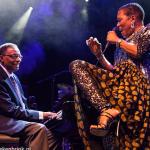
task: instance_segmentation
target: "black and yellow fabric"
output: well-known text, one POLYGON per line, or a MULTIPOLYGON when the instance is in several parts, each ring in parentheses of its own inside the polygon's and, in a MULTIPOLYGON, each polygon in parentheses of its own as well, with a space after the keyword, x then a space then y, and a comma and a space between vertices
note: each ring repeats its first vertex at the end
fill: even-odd
MULTIPOLYGON (((133 33, 133 34, 125 40, 136 45, 137 45, 137 58, 132 57, 130 54, 126 53, 123 49, 117 48, 114 55, 114 70, 111 72, 100 68, 87 62, 79 60, 73 61, 70 65, 70 70, 77 85, 86 96, 87 100, 90 101, 92 106, 100 113, 103 108, 107 108, 114 107, 121 111, 121 123, 124 128, 124 133, 119 132, 120 134, 120 139, 119 143, 120 145, 120 149, 130 150, 131 149, 143 149, 147 150, 150 149, 150 122, 149 120, 150 106, 150 48, 150 23, 146 26, 133 33)), ((85 134, 86 125, 84 121, 83 111, 78 110, 77 120, 79 117, 78 124, 82 121, 82 130, 79 131, 85 131, 84 134, 80 132, 80 136, 86 135, 87 138, 89 134, 85 134)), ((80 99, 77 104, 77 108, 81 108, 80 99)), ((86 144, 88 140, 86 137, 86 144)))
MULTIPOLYGON (((122 150, 131 150, 129 149, 135 150, 142 149, 142 148, 146 150, 146 145, 148 145, 148 137, 147 133, 148 129, 150 114, 150 85, 148 80, 141 71, 139 71, 134 63, 130 60, 123 61, 114 67, 113 72, 107 71, 97 67, 84 61, 76 60, 70 64, 70 69, 76 82, 78 87, 83 91, 87 98, 91 103, 97 110, 99 113, 105 107, 113 107, 117 109, 121 112, 121 125, 124 129, 124 133, 118 132, 120 133, 119 144, 119 149, 122 150)), ((88 141, 88 138, 83 138, 88 135, 85 130, 84 118, 83 113, 80 109, 80 101, 75 101, 75 105, 76 105, 75 109, 77 114, 77 121, 79 129, 79 132, 82 138, 86 139, 85 146, 88 141)))
POLYGON ((76 117, 77 119, 77 123, 79 134, 82 138, 83 143, 85 148, 83 149, 88 150, 92 150, 90 142, 89 137, 88 127, 85 122, 86 122, 86 118, 84 113, 83 110, 80 99, 78 92, 78 88, 77 87, 76 82, 77 81, 73 80, 74 84, 74 99, 75 103, 74 104, 76 117))
MULTIPOLYGON (((148 146, 144 145, 144 142, 149 138, 147 135, 149 129, 150 107, 150 86, 149 81, 137 68, 131 61, 126 61, 116 66, 114 72, 115 78, 111 80, 109 84, 110 90, 111 91, 113 92, 112 95, 114 94, 114 100, 112 97, 110 100, 111 105, 112 103, 112 107, 114 107, 121 111, 121 118, 122 124, 124 128, 125 133, 120 134, 120 149, 136 149, 143 149, 147 147, 148 149, 148 146), (113 91, 110 89, 114 89, 113 91)), ((147 145, 149 144, 147 141, 147 145)))

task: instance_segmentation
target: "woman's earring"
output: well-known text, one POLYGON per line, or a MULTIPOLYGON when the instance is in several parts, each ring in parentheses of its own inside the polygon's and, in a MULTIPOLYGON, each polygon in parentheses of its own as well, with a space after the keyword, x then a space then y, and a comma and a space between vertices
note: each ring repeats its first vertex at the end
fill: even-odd
POLYGON ((134 29, 135 27, 135 22, 133 20, 131 23, 131 28, 134 29))

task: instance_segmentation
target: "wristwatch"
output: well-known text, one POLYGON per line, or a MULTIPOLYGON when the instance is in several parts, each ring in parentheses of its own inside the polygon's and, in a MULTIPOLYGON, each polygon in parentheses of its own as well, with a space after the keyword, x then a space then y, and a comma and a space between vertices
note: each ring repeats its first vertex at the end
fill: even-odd
POLYGON ((122 40, 120 37, 116 43, 117 47, 121 48, 120 47, 120 45, 123 40, 122 40))

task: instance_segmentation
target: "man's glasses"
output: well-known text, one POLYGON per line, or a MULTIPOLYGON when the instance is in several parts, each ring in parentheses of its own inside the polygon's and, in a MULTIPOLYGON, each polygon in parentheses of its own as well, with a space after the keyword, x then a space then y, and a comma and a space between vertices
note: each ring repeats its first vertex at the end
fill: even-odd
POLYGON ((19 57, 21 59, 24 57, 20 54, 14 54, 10 55, 6 54, 3 54, 3 56, 7 56, 13 59, 17 59, 19 57))

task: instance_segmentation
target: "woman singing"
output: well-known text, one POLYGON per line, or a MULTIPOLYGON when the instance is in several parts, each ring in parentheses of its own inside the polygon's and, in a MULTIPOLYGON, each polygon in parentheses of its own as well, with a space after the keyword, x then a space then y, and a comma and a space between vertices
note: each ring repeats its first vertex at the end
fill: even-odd
POLYGON ((143 22, 145 14, 143 8, 139 4, 135 3, 129 3, 119 8, 117 15, 117 27, 121 33, 123 38, 118 37, 115 31, 109 31, 107 35, 107 41, 112 44, 116 44, 116 49, 114 57, 114 66, 107 60, 102 52, 102 47, 96 38, 90 37, 86 42, 89 47, 98 60, 103 67, 103 69, 87 62, 81 60, 77 60, 73 61, 70 65, 70 70, 76 82, 78 87, 83 91, 86 96, 87 100, 89 100, 92 106, 94 106, 99 113, 99 117, 98 124, 90 126, 90 130, 91 134, 98 136, 103 136, 107 135, 111 126, 115 120, 119 117, 125 132, 120 136, 119 141, 119 150, 140 149, 150 149, 150 136, 148 132, 150 116, 150 48, 150 25, 145 25, 145 27, 143 22))

